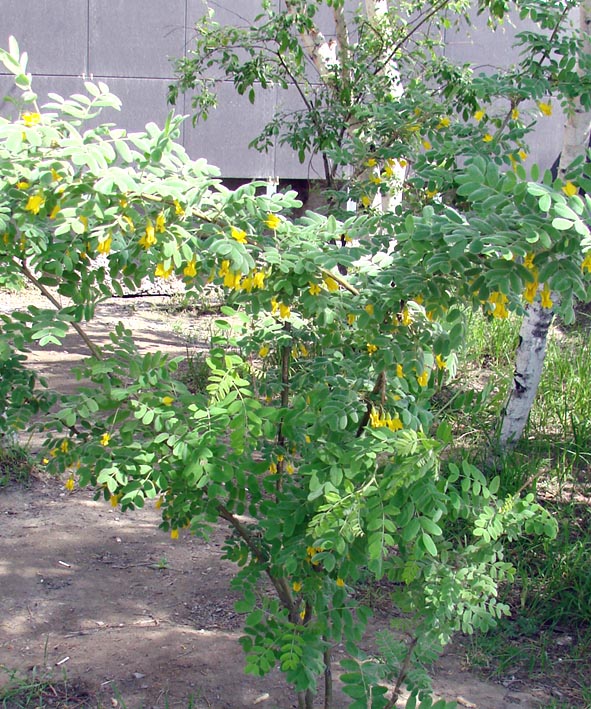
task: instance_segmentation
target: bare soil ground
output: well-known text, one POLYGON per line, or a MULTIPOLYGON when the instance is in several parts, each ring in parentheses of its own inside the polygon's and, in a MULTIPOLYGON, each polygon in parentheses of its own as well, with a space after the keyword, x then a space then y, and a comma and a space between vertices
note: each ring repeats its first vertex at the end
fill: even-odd
MULTIPOLYGON (((237 595, 229 589, 233 566, 220 558, 224 531, 221 526, 208 542, 186 535, 175 541, 158 529, 159 515, 153 507, 125 515, 94 498, 91 489, 66 491, 62 482, 40 474, 27 487, 12 485, 0 490, 0 698, 13 670, 25 675, 35 668, 50 672, 55 681, 42 706, 65 707, 126 707, 130 709, 199 708, 233 709, 255 706, 284 709, 294 706, 294 697, 278 671, 261 678, 245 676, 239 639, 242 617, 233 610, 237 595), (68 690, 58 689, 58 679, 66 672, 68 690)), ((444 656, 434 670, 436 692, 449 700, 457 699, 459 706, 487 709, 548 707, 552 704, 548 688, 527 686, 508 677, 503 685, 481 681, 465 669, 461 644, 444 656)), ((145 298, 106 302, 91 330, 94 337, 105 338, 119 319, 135 331, 143 347, 184 354, 187 339, 175 331, 187 330, 188 323, 156 308, 159 299, 145 298)), ((48 378, 52 387, 63 392, 73 386, 72 365, 87 353, 75 338, 69 338, 61 348, 48 348, 31 353, 30 362, 48 378)), ((28 296, 0 293, 0 311, 7 311, 32 299, 28 296)), ((388 613, 376 610, 375 625, 388 627, 388 613)), ((23 699, 12 699, 4 705, 13 708, 25 706, 23 699)), ((337 694, 337 706, 347 707, 346 697, 337 694)))

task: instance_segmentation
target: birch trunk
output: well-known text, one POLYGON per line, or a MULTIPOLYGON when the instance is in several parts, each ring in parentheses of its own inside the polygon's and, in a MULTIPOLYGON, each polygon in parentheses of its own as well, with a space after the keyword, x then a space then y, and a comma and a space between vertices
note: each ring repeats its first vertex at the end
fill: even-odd
MULTIPOLYGON (((516 360, 514 383, 502 419, 499 438, 500 449, 506 449, 515 445, 521 437, 536 396, 543 368, 548 332, 553 319, 553 311, 543 309, 538 302, 527 306, 521 328, 516 360)), ((558 177, 563 178, 569 165, 578 157, 586 154, 591 127, 591 114, 585 110, 577 98, 572 103, 571 110, 565 122, 563 144, 558 167, 558 177)), ((591 27, 591 0, 583 0, 579 6, 579 30, 583 39, 583 52, 587 54, 591 53, 591 45, 589 34, 591 27)))

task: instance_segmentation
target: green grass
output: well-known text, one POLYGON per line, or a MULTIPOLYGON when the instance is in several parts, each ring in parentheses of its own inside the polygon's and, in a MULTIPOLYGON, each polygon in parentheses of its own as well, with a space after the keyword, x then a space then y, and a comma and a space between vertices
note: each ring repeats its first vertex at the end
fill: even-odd
POLYGON ((37 709, 46 708, 60 709, 89 708, 98 705, 90 703, 90 698, 86 691, 69 683, 65 674, 60 678, 56 678, 52 672, 43 672, 36 668, 26 675, 0 665, 0 709, 37 709))
MULTIPOLYGON (((524 436, 516 448, 501 458, 496 469, 501 477, 501 495, 513 494, 526 486, 555 517, 559 530, 555 540, 520 539, 506 547, 506 557, 516 567, 516 582, 502 591, 513 613, 488 635, 477 635, 465 642, 467 662, 488 676, 502 678, 511 675, 533 684, 538 680, 546 686, 557 685, 567 698, 551 706, 591 708, 591 520, 591 340, 587 318, 582 327, 563 328, 559 323, 554 326, 549 337, 545 366, 537 397, 524 436)), ((478 462, 486 461, 486 448, 492 443, 512 376, 519 325, 517 318, 491 321, 478 314, 470 314, 470 334, 461 364, 462 378, 458 391, 472 380, 475 393, 465 405, 454 406, 453 396, 440 409, 452 419, 457 440, 465 437, 471 448, 463 448, 478 462), (488 394, 480 393, 488 381, 488 394)))
POLYGON ((28 451, 17 444, 11 445, 4 447, 0 447, 0 489, 11 484, 25 485, 29 484, 32 473, 35 471, 35 465, 28 451))

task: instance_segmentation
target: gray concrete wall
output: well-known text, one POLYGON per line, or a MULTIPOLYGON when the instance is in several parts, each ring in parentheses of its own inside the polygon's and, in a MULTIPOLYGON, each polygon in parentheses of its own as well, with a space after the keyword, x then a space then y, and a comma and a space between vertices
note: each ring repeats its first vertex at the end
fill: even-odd
MULTIPOLYGON (((29 53, 29 69, 34 75, 34 88, 43 103, 49 91, 66 96, 82 90, 85 77, 104 81, 123 102, 122 112, 106 111, 102 117, 130 130, 141 130, 148 121, 163 123, 170 108, 166 103, 167 88, 173 77, 171 59, 182 56, 190 46, 194 23, 205 11, 204 0, 35 0, 26 4, 15 0, 0 0, 0 45, 7 48, 9 35, 15 35, 21 48, 29 53)), ((289 149, 277 146, 264 155, 248 148, 248 144, 271 117, 277 103, 296 102, 296 97, 279 90, 260 93, 254 105, 236 94, 231 82, 223 82, 219 94, 219 109, 206 121, 193 128, 189 120, 184 124, 182 140, 192 157, 203 157, 220 168, 225 177, 271 177, 300 178, 315 177, 315 171, 307 164, 301 165, 289 149)), ((474 32, 448 32, 446 52, 458 60, 503 64, 517 55, 510 49, 512 32, 491 36, 477 28, 474 32)), ((559 116, 541 123, 532 158, 550 165, 559 152, 561 141, 561 124, 559 116)), ((242 22, 259 12, 260 0, 218 0, 212 3, 220 22, 242 22)), ((19 95, 2 65, 0 69, 0 95, 19 95)), ((177 112, 190 113, 189 97, 180 97, 177 112)), ((281 9, 284 0, 275 0, 281 9)), ((12 110, 5 104, 3 113, 12 110)))

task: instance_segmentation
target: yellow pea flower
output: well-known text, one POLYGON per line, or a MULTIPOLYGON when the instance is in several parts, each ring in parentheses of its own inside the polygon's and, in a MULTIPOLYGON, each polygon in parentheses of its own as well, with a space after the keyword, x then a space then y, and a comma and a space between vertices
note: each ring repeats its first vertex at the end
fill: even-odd
POLYGON ((197 276, 196 265, 196 258, 194 257, 188 261, 183 271, 184 276, 191 278, 197 276))
POLYGON ((320 294, 322 289, 321 288, 318 284, 310 282, 309 285, 309 291, 310 295, 315 296, 319 295, 320 294))
POLYGON ((67 453, 69 449, 69 441, 67 440, 63 440, 60 445, 60 449, 62 453, 67 453))
POLYGON ((161 496, 156 500, 155 504, 155 508, 159 510, 162 506, 164 502, 164 498, 161 496))
POLYGON ((100 440, 100 444, 105 447, 107 447, 108 446, 111 439, 110 433, 106 432, 102 435, 102 436, 100 440))
POLYGON ((479 122, 486 116, 485 111, 484 111, 480 109, 474 113, 474 119, 478 122, 479 122))
POLYGON ((408 308, 406 307, 405 307, 402 312, 401 321, 404 326, 409 326, 412 324, 413 320, 408 308))
POLYGON ((545 116, 551 116, 553 111, 552 106, 550 103, 546 102, 539 102, 538 105, 539 108, 541 113, 545 116))
POLYGON ((568 196, 571 197, 577 194, 578 192, 578 188, 571 181, 567 181, 565 185, 562 187, 562 191, 568 196))
POLYGON ((587 272, 591 273, 591 250, 586 252, 585 256, 581 264, 581 270, 583 271, 587 270, 587 272))
POLYGON ((425 370, 418 377, 417 375, 417 380, 418 384, 422 387, 426 387, 428 383, 429 379, 429 374, 427 370, 425 370))
POLYGON ((371 206, 372 201, 369 196, 364 194, 361 198, 361 202, 363 206, 367 208, 371 206))
POLYGON ((483 138, 483 142, 487 143, 492 142, 494 138, 493 137, 490 133, 486 133, 483 138))
POLYGON ((437 126, 437 129, 445 128, 449 127, 451 123, 451 119, 449 117, 445 116, 440 119, 440 120, 437 126))
POLYGON ((245 231, 232 226, 231 230, 231 234, 232 238, 238 242, 244 244, 248 243, 247 240, 245 231))
POLYGON ((75 481, 73 477, 70 477, 65 483, 65 487, 68 491, 72 491, 74 489, 75 485, 75 481))
POLYGON ((41 119, 41 114, 34 112, 26 112, 22 114, 22 118, 23 122, 26 127, 32 127, 40 123, 41 119))
POLYGON ((29 196, 27 203, 25 206, 25 210, 30 212, 35 215, 39 214, 39 212, 45 201, 45 200, 41 193, 29 196))
POLYGON ((446 369, 447 365, 446 361, 445 360, 442 356, 438 354, 435 359, 436 363, 438 369, 443 370, 441 369, 446 369))
POLYGON ((402 378, 404 377, 403 366, 402 364, 397 364, 396 367, 396 375, 398 378, 402 378))
POLYGON ((277 467, 276 463, 272 461, 269 465, 269 467, 268 469, 271 474, 273 474, 277 473, 277 467))
POLYGON ((267 357, 270 351, 270 348, 265 345, 259 349, 259 355, 262 359, 263 358, 267 357))
POLYGON ((264 289, 265 283, 264 284, 265 279, 265 275, 264 271, 258 271, 252 274, 252 284, 254 288, 260 289, 264 289))
POLYGON ((377 162, 375 158, 370 158, 366 161, 365 165, 368 167, 375 167, 377 164, 377 162))
POLYGON ((311 438, 310 436, 306 434, 304 438, 304 439, 307 444, 311 443, 311 438))
POLYGON ((366 345, 369 355, 371 355, 377 351, 379 349, 378 348, 375 344, 371 343, 367 343, 366 345))
POLYGON ((520 149, 518 152, 518 155, 521 161, 525 161, 526 160, 528 156, 524 149, 520 149))
POLYGON ((155 230, 159 233, 164 233, 165 231, 165 223, 166 225, 164 213, 161 211, 156 218, 155 230))
POLYGON ((167 269, 165 268, 163 263, 158 263, 154 272, 155 277, 156 276, 164 279, 168 279, 171 275, 173 271, 173 267, 171 266, 167 269))
POLYGON ((431 143, 426 139, 423 139, 421 142, 422 145, 425 150, 430 150, 432 147, 431 143))
POLYGON ((171 530, 170 535, 171 539, 175 540, 179 538, 179 530, 176 528, 175 528, 171 530))
POLYGON ((302 583, 298 581, 294 581, 292 585, 293 590, 297 593, 301 591, 302 587, 302 583))
POLYGON ((341 588, 345 586, 345 583, 343 579, 339 577, 336 580, 336 586, 341 588))
POLYGON ((162 396, 161 402, 163 405, 168 406, 172 405, 174 402, 174 398, 169 396, 164 396, 163 398, 162 396))
POLYGON ((548 285, 549 284, 545 284, 541 292, 541 304, 543 308, 547 309, 551 309, 553 306, 553 302, 551 298, 551 291, 548 285))
POLYGON ((99 241, 97 248, 97 252, 106 255, 110 254, 112 243, 112 237, 110 234, 107 238, 102 241, 99 241))
POLYGON ((339 286, 336 280, 333 278, 329 276, 325 275, 323 275, 323 280, 327 288, 330 292, 335 292, 339 290, 339 286))
POLYGON ((348 313, 350 314, 347 314, 347 323, 351 326, 355 323, 356 317, 356 315, 352 313, 348 313))
POLYGON ((289 475, 293 475, 295 471, 295 467, 294 466, 291 462, 287 463, 285 470, 289 475))
POLYGON ((52 180, 58 182, 62 180, 62 176, 54 169, 56 168, 51 168, 51 170, 52 180))
POLYGON ((265 221, 265 223, 269 229, 274 230, 278 228, 281 223, 281 218, 275 214, 269 213, 265 221))
POLYGON ((175 212, 177 216, 181 216, 181 217, 185 215, 185 211, 180 203, 176 200, 174 200, 173 203, 175 208, 175 212))
POLYGON ((374 306, 373 304, 369 303, 364 308, 367 313, 371 316, 373 316, 375 311, 374 306))
POLYGON ((23 180, 22 180, 16 183, 16 185, 17 189, 22 190, 28 189, 30 185, 27 181, 23 180))
POLYGON ((511 112, 511 117, 513 120, 517 120, 518 119, 520 114, 518 109, 514 108, 513 108, 511 112))
POLYGON ((148 220, 145 230, 144 236, 139 239, 138 244, 147 251, 151 246, 157 245, 157 239, 155 235, 155 228, 151 220, 148 220))
POLYGON ((523 298, 527 303, 532 304, 534 301, 538 292, 539 284, 537 280, 535 280, 527 284, 523 294, 523 298))
POLYGON ((279 314, 282 319, 287 319, 289 318, 291 314, 291 310, 289 306, 283 303, 279 303, 279 314))
POLYGON ((120 495, 113 495, 108 499, 110 499, 110 503, 113 508, 116 508, 118 504, 120 499, 120 495))
POLYGON ((59 204, 56 204, 52 209, 49 215, 49 219, 51 220, 55 219, 60 210, 61 209, 59 204))

